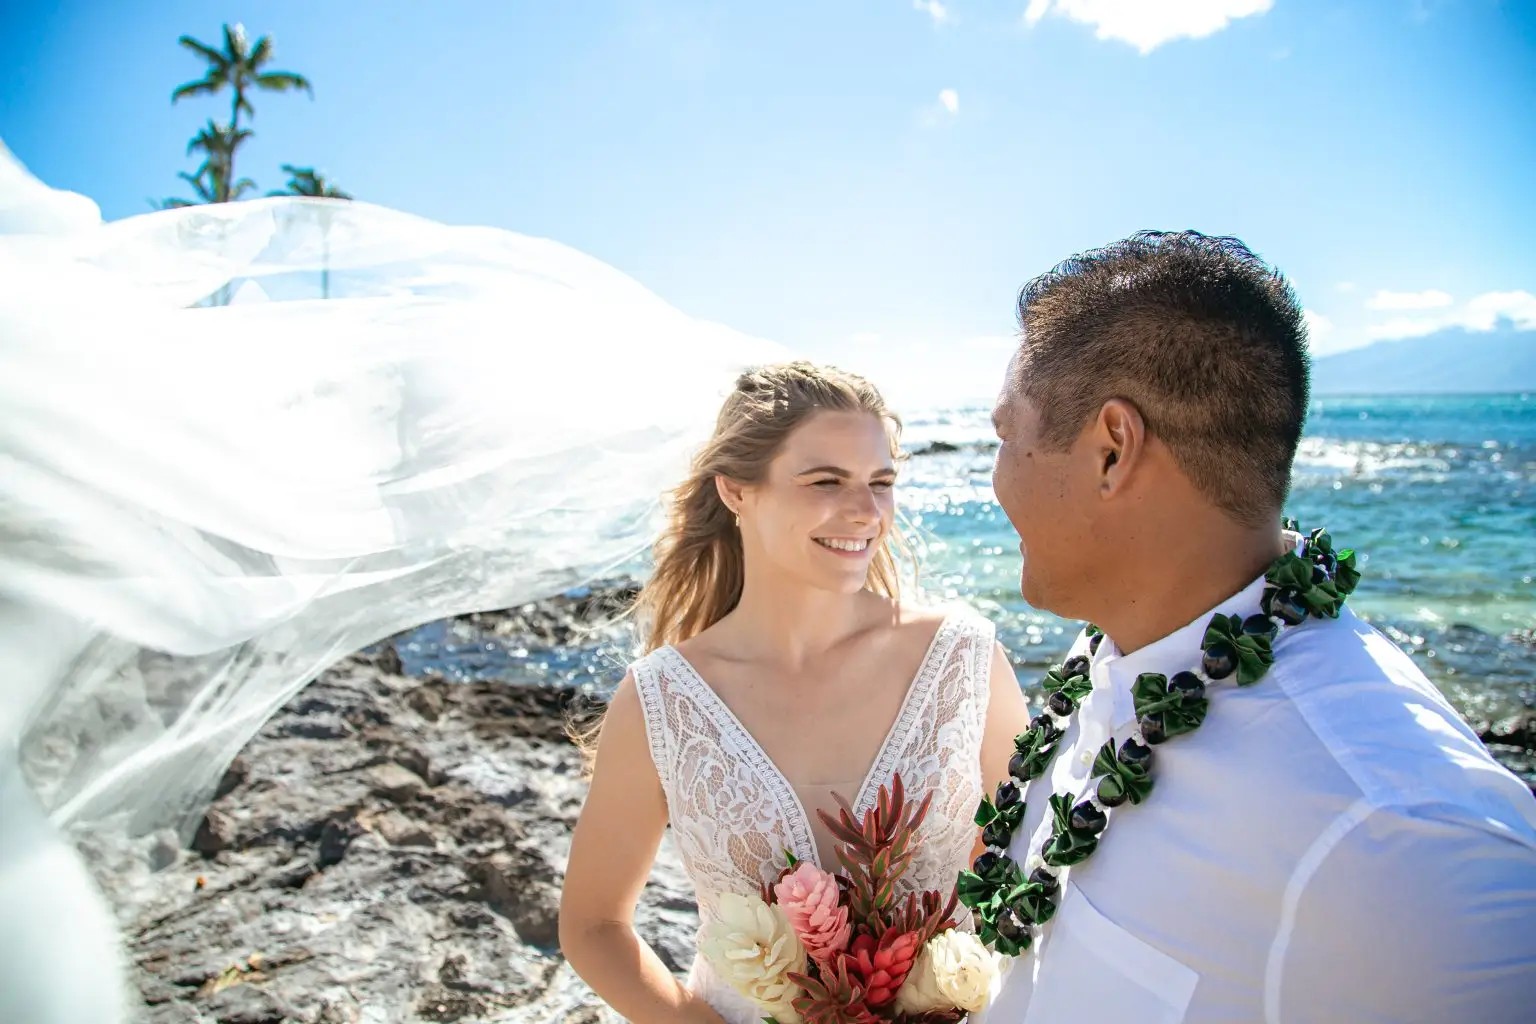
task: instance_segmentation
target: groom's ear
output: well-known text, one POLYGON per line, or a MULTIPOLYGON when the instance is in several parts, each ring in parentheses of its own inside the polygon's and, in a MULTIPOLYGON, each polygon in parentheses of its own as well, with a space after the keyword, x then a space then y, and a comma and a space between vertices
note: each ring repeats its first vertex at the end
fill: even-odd
POLYGON ((1128 400, 1117 398, 1108 401, 1102 406, 1096 427, 1099 481, 1101 493, 1108 497, 1123 489, 1144 458, 1146 447, 1146 425, 1138 408, 1128 400))

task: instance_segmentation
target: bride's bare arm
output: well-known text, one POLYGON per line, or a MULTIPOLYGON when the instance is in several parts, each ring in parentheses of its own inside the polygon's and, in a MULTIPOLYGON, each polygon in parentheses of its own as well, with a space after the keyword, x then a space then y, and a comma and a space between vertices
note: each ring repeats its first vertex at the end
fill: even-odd
MULTIPOLYGON (((1008 764, 1014 752, 1014 738, 1029 728, 1030 713, 1005 649, 999 644, 995 644, 990 672, 990 690, 985 729, 981 750, 981 770, 985 795, 991 797, 999 783, 1009 779, 1008 764)), ((972 861, 985 849, 978 832, 972 855, 972 861)))
POLYGON ((643 716, 634 679, 627 674, 613 697, 602 727, 590 791, 574 832, 560 908, 559 932, 562 951, 575 970, 604 1001, 634 1024, 660 1024, 680 1021, 725 1024, 720 1016, 673 977, 650 946, 641 940, 633 928, 634 909, 649 874, 666 825, 668 807, 650 755, 643 716))

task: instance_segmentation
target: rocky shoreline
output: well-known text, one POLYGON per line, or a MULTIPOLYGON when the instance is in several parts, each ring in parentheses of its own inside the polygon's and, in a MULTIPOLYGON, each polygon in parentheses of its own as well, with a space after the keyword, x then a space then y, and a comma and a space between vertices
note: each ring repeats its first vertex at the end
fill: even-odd
MULTIPOLYGON (((414 1021, 583 1024, 613 1019, 558 954, 557 910, 570 832, 584 795, 579 756, 564 734, 574 695, 567 691, 489 683, 454 683, 405 677, 390 647, 377 654, 353 656, 322 675, 269 721, 228 772, 189 850, 164 835, 125 848, 86 840, 85 853, 119 912, 148 1024, 374 1024, 414 1021)), ((685 877, 667 841, 642 899, 637 928, 675 972, 686 971, 698 918, 685 877)))
MULTIPOLYGON (((614 1020, 558 953, 557 910, 571 829, 584 796, 579 754, 566 737, 566 724, 594 707, 572 689, 519 682, 458 682, 407 675, 393 643, 344 659, 299 693, 264 726, 228 771, 189 849, 166 833, 125 844, 86 837, 81 846, 120 917, 146 1024, 394 1024, 407 1021, 578 1024, 614 1020)), ((632 584, 623 583, 517 609, 462 617, 454 626, 531 648, 557 648, 584 641, 633 594, 632 584)), ((669 838, 643 894, 637 927, 675 973, 686 971, 698 918, 688 885, 669 838)), ((1491 750, 1529 781, 1536 782, 1536 714, 1528 710, 1512 719, 1479 726, 1491 750)))

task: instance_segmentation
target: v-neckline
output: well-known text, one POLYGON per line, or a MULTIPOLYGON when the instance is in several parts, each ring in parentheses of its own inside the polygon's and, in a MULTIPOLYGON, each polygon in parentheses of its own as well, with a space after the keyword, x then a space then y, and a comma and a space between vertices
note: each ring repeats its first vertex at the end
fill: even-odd
MULTIPOLYGON (((755 752, 765 771, 769 772, 788 794, 799 817, 811 861, 823 870, 835 870, 826 866, 815 836, 814 825, 794 784, 727 703, 689 660, 672 644, 660 649, 681 666, 707 696, 713 707, 723 714, 755 752)), ((902 730, 914 701, 956 613, 951 612, 941 619, 918 665, 882 743, 878 746, 850 805, 858 815, 877 772, 902 730)), ((797 859, 805 859, 803 849, 796 853, 797 859)))

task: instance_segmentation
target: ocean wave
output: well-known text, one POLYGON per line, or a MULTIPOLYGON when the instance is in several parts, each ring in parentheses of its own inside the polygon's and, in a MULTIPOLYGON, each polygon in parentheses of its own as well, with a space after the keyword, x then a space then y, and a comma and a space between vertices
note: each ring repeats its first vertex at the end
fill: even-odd
POLYGON ((1458 475, 1495 477, 1511 482, 1536 481, 1536 448, 1523 445, 1517 446, 1491 440, 1474 445, 1344 439, 1328 437, 1304 437, 1298 451, 1294 472, 1300 484, 1310 478, 1374 480, 1389 477, 1399 481, 1442 483, 1458 475))

